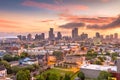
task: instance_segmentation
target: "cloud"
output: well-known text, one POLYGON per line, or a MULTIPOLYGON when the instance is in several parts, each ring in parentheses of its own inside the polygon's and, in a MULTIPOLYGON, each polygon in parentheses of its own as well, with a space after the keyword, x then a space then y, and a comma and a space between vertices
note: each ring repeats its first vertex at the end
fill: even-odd
POLYGON ((72 22, 71 23, 63 24, 65 25, 60 25, 59 28, 70 29, 75 28, 84 27, 86 25, 84 23, 78 22, 80 23, 72 22))
POLYGON ((45 19, 47 20, 36 21, 39 22, 52 22, 56 20, 45 19))
POLYGON ((0 19, 0 28, 6 28, 4 29, 9 28, 9 29, 12 28, 19 28, 20 26, 19 27, 20 23, 20 22, 9 20, 4 19, 0 19))
POLYGON ((15 24, 19 24, 19 22, 17 22, 9 20, 0 19, 0 23, 6 23, 15 24))
POLYGON ((108 24, 102 25, 96 25, 98 24, 92 25, 88 25, 87 28, 90 29, 98 29, 102 30, 107 29, 120 28, 120 17, 117 18, 117 19, 112 22, 108 24))
MULTIPOLYGON (((90 8, 84 5, 66 5, 68 4, 64 5, 58 5, 59 2, 60 4, 60 1, 56 0, 56 3, 58 4, 53 4, 41 2, 31 1, 27 0, 29 1, 24 1, 22 4, 22 5, 27 6, 33 7, 46 9, 50 10, 61 11, 66 11, 64 12, 69 11, 82 10, 87 10, 90 8)), ((61 3, 62 3, 63 2, 61 2, 61 3)))
POLYGON ((115 17, 90 17, 86 16, 85 18, 85 16, 75 15, 68 13, 70 14, 64 13, 63 13, 59 14, 60 19, 59 17, 59 19, 67 21, 78 22, 90 23, 94 24, 95 23, 99 23, 100 25, 100 23, 104 24, 105 23, 109 23, 116 19, 115 17))
MULTIPOLYGON (((79 28, 79 27, 87 27, 87 29, 97 29, 98 30, 99 29, 99 30, 114 29, 114 28, 120 28, 120 17, 119 17, 115 19, 115 18, 112 17, 97 17, 97 19, 96 18, 80 18, 81 20, 84 20, 84 19, 90 21, 93 20, 93 22, 96 22, 96 23, 93 24, 89 24, 89 25, 86 24, 85 21, 82 22, 71 22, 66 24, 58 26, 61 28, 65 28, 65 29, 71 29, 76 27, 79 28), (104 20, 110 19, 113 20, 112 22, 106 24, 100 24, 100 25, 96 24, 98 20, 98 22, 103 22, 104 20), (100 21, 98 19, 102 19, 103 21, 100 21), (94 20, 96 20, 94 21, 94 20), (114 20, 113 19, 114 19, 114 20)), ((80 20, 79 20, 80 21, 80 20)))
POLYGON ((8 29, 13 28, 20 28, 20 26, 7 24, 0 24, 0 28, 6 28, 4 29, 8 28, 6 29, 10 28, 8 29))
POLYGON ((109 23, 116 19, 117 18, 111 17, 97 17, 95 18, 79 18, 78 20, 88 23, 100 23, 98 24, 103 23, 109 23))

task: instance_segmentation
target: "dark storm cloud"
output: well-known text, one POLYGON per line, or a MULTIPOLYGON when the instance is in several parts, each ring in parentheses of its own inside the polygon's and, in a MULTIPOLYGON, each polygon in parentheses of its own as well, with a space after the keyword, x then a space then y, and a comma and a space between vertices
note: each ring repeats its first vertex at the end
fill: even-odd
POLYGON ((68 23, 63 25, 58 26, 61 28, 70 29, 75 28, 84 27, 85 25, 85 23, 78 22, 80 23, 70 22, 72 23, 68 23))
POLYGON ((92 25, 88 25, 87 28, 90 29, 99 29, 104 30, 102 29, 107 29, 120 28, 120 17, 117 18, 117 19, 112 22, 108 24, 102 25, 96 25, 98 24, 92 25))

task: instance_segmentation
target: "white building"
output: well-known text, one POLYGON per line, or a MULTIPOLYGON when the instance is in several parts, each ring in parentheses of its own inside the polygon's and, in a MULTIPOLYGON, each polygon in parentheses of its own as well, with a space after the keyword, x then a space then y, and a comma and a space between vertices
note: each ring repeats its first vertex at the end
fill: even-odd
POLYGON ((85 75, 86 77, 93 78, 97 78, 101 70, 102 71, 112 71, 117 72, 117 66, 109 66, 99 65, 87 64, 83 64, 80 69, 80 71, 82 71, 85 75))

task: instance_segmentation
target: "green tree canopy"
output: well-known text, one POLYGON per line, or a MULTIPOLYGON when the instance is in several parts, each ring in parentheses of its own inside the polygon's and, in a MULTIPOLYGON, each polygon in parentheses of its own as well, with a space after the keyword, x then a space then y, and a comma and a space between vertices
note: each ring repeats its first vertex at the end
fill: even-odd
POLYGON ((85 80, 85 76, 83 72, 80 71, 77 76, 82 80, 85 80))
POLYGON ((71 78, 69 74, 65 74, 64 80, 71 80, 71 78))
POLYGON ((45 80, 45 78, 41 75, 40 75, 36 77, 36 80, 45 80))
POLYGON ((13 58, 11 54, 7 54, 3 56, 3 59, 9 62, 14 60, 13 59, 13 58))
POLYGON ((107 78, 112 76, 112 74, 106 71, 101 71, 98 77, 98 80, 107 80, 109 79, 107 78))
POLYGON ((30 80, 30 72, 28 70, 22 71, 24 70, 21 70, 17 72, 16 76, 16 80, 30 80))
POLYGON ((63 58, 63 52, 59 51, 55 51, 54 50, 53 55, 56 56, 57 60, 62 60, 63 58))

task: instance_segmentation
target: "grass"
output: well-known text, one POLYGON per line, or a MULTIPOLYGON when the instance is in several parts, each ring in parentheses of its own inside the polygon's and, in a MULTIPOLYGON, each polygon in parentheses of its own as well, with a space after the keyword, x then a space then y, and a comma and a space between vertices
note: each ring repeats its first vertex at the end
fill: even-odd
MULTIPOLYGON (((54 74, 58 74, 56 75, 60 78, 62 75, 64 77, 65 74, 69 74, 71 76, 71 80, 74 80, 77 76, 79 72, 79 71, 76 72, 65 70, 61 68, 62 69, 52 68, 54 69, 50 69, 42 73, 41 75, 49 73, 54 74)), ((95 80, 93 79, 87 78, 84 80, 95 80)), ((39 74, 38 76, 40 76, 39 74)), ((36 77, 37 77, 37 76, 36 75, 36 77)))
MULTIPOLYGON (((68 71, 60 69, 52 68, 54 69, 50 69, 48 70, 43 72, 41 75, 46 75, 49 73, 52 74, 56 74, 56 77, 57 75, 60 80, 60 77, 64 77, 66 73, 67 74, 72 75, 75 73, 71 71, 68 71)), ((37 75, 36 78, 40 76, 40 75, 37 75)))
POLYGON ((79 72, 79 71, 75 73, 71 76, 71 80, 74 80, 77 76, 79 72))
POLYGON ((53 69, 48 70, 42 73, 43 74, 51 73, 58 74, 60 76, 62 76, 66 74, 70 74, 70 75, 74 73, 72 71, 68 71, 57 69, 53 68, 53 69))

